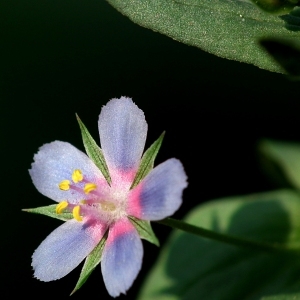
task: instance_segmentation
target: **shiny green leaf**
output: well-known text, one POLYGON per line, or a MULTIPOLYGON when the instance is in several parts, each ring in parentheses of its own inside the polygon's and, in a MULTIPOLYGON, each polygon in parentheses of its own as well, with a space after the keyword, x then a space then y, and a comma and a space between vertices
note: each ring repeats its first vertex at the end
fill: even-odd
POLYGON ((299 251, 294 253, 270 253, 227 244, 185 233, 181 231, 175 231, 164 247, 157 262, 145 282, 138 299, 143 300, 238 300, 242 299, 253 300, 265 299, 272 300, 287 300, 298 299, 293 297, 300 294, 300 199, 300 194, 291 190, 280 190, 272 192, 222 199, 206 203, 195 208, 184 220, 188 223, 217 232, 264 242, 290 247, 299 251), (281 297, 283 294, 286 298, 281 297))

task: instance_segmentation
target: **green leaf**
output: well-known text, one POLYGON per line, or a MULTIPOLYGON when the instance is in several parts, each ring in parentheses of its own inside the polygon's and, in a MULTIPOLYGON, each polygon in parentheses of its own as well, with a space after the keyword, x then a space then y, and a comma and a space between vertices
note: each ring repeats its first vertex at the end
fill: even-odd
POLYGON ((295 79, 300 79, 300 49, 299 44, 293 43, 290 41, 286 41, 282 39, 264 39, 259 42, 274 59, 276 61, 280 64, 287 74, 291 75, 295 79))
POLYGON ((264 37, 278 37, 296 40, 300 39, 300 24, 294 25, 290 28, 289 23, 290 19, 295 20, 295 17, 284 19, 276 15, 264 12, 249 0, 146 0, 108 0, 108 2, 123 14, 139 25, 153 30, 166 35, 180 42, 201 48, 203 50, 218 56, 251 64, 267 70, 284 73, 284 71, 261 47, 257 42, 264 37))
POLYGON ((259 150, 263 156, 264 160, 264 165, 266 170, 269 174, 285 184, 285 185, 289 184, 294 187, 300 190, 300 144, 296 143, 286 142, 270 140, 263 140, 259 145, 259 150))
MULTIPOLYGON (((275 296, 291 294, 289 298, 277 298, 291 300, 294 295, 300 295, 300 256, 296 255, 255 251, 203 238, 180 231, 175 231, 162 250, 158 260, 145 282, 138 299, 143 300, 228 300, 238 300, 242 299, 255 300, 261 299, 276 300, 275 296)), ((300 194, 291 190, 281 190, 272 192, 216 200, 196 207, 184 220, 191 224, 222 233, 294 248, 300 248, 300 194)))
POLYGON ((153 168, 155 159, 161 146, 165 133, 164 131, 157 140, 147 149, 143 155, 139 168, 131 186, 130 189, 132 189, 139 184, 139 183, 153 168))
POLYGON ((269 11, 267 12, 279 13, 277 12, 285 13, 290 10, 294 7, 296 6, 299 1, 297 0, 252 0, 252 2, 264 10, 269 11))
POLYGON ((132 216, 129 216, 129 219, 134 226, 138 232, 141 238, 144 239, 157 246, 160 246, 159 241, 153 231, 151 227, 151 225, 149 221, 141 220, 136 218, 132 216))
POLYGON ((107 232, 95 248, 93 250, 87 257, 85 261, 84 265, 81 271, 79 279, 74 289, 71 294, 71 295, 75 293, 86 281, 91 274, 99 263, 101 262, 102 254, 107 238, 107 232))
POLYGON ((290 294, 281 295, 271 296, 263 297, 262 300, 300 300, 300 293, 288 293, 290 294))
POLYGON ((23 209, 21 210, 27 212, 31 213, 40 214, 48 216, 54 218, 64 221, 69 221, 67 220, 73 219, 73 217, 72 213, 65 211, 59 214, 56 213, 56 208, 57 204, 52 205, 46 206, 41 207, 25 209, 23 209))
POLYGON ((110 183, 111 185, 111 179, 107 165, 102 151, 90 134, 85 126, 76 113, 76 117, 79 124, 85 149, 87 154, 90 158, 100 170, 107 181, 109 185, 110 183))

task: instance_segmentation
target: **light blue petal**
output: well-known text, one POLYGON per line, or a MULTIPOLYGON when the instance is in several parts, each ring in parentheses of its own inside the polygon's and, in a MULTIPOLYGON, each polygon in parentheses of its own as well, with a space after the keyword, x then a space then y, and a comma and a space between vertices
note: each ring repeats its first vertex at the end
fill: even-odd
POLYGON ((93 222, 79 222, 74 219, 66 222, 51 233, 40 245, 35 251, 32 257, 32 266, 34 270, 34 276, 41 281, 50 281, 62 278, 79 265, 82 260, 91 252, 101 239, 105 231, 105 227, 99 223, 93 222))
POLYGON ((122 97, 119 99, 113 99, 108 102, 107 105, 102 108, 99 118, 99 129, 101 146, 106 160, 110 170, 115 169, 126 171, 137 169, 144 149, 147 132, 147 124, 145 120, 144 113, 134 104, 130 98, 122 97))
POLYGON ((119 221, 110 228, 108 239, 103 252, 101 266, 104 282, 109 294, 113 297, 118 297, 122 292, 124 295, 131 286, 141 268, 143 253, 143 248, 141 240, 137 232, 131 223, 126 219, 119 221))
POLYGON ((182 197, 183 189, 187 187, 187 177, 180 161, 174 158, 168 160, 154 168, 136 188, 139 194, 136 193, 129 203, 129 207, 128 209, 129 213, 138 218, 145 220, 160 220, 173 214, 180 206, 182 202, 182 197))
POLYGON ((34 162, 32 163, 32 167, 29 171, 33 182, 39 192, 53 200, 58 201, 67 200, 72 203, 76 203, 84 198, 84 194, 70 189, 69 191, 61 191, 58 186, 62 180, 71 180, 71 175, 75 169, 80 169, 84 175, 88 177, 89 180, 95 183, 100 180, 104 180, 103 176, 101 173, 91 160, 83 153, 69 143, 58 141, 56 141, 42 146, 34 157, 34 162))

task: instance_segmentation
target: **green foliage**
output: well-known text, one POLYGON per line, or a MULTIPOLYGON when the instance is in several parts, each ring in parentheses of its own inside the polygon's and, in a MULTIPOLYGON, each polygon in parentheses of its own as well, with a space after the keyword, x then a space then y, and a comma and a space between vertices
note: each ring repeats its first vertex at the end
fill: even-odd
POLYGON ((300 293, 287 293, 289 294, 272 296, 267 296, 260 299, 264 300, 299 300, 300 298, 300 293))
POLYGON ((285 13, 290 10, 297 5, 299 1, 297 0, 252 0, 253 3, 257 5, 264 10, 268 11, 269 12, 276 13, 280 12, 281 13, 285 13))
POLYGON ((132 184, 130 189, 132 189, 139 184, 139 183, 153 168, 155 159, 161 146, 165 133, 164 131, 160 136, 144 153, 140 163, 139 168, 135 177, 132 184))
POLYGON ((53 205, 45 206, 41 207, 26 209, 22 209, 22 211, 38 214, 46 215, 47 216, 58 219, 63 221, 67 221, 71 219, 73 219, 73 217, 72 213, 65 211, 59 214, 56 213, 56 208, 57 204, 55 204, 53 205))
MULTIPOLYGON (((200 300, 247 299, 290 300, 300 296, 300 256, 296 255, 277 253, 272 254, 261 251, 255 251, 199 237, 182 232, 176 231, 164 247, 158 260, 141 291, 139 299, 144 300, 152 299, 161 300, 200 300)), ((189 214, 185 221, 191 224, 234 236, 286 246, 296 249, 300 248, 300 194, 291 190, 282 190, 273 192, 217 200, 197 207, 189 214)))
POLYGON ((109 0, 107 1, 123 14, 130 18, 134 22, 142 26, 164 34, 176 40, 186 44, 198 47, 217 56, 252 64, 267 70, 284 73, 284 69, 275 62, 264 50, 257 42, 263 38, 284 38, 294 40, 300 39, 300 25, 297 18, 291 12, 291 17, 287 14, 283 17, 265 12, 249 1, 237 0, 162 0, 109 0))
POLYGON ((296 43, 292 43, 291 41, 287 41, 280 39, 264 39, 259 42, 266 50, 274 59, 274 60, 278 62, 286 72, 288 74, 292 76, 296 79, 300 79, 300 45, 296 43))
POLYGON ((159 246, 159 241, 153 231, 151 225, 149 221, 143 220, 138 219, 132 216, 129 216, 129 219, 134 226, 138 232, 140 237, 143 239, 144 239, 157 246, 159 246))
POLYGON ((90 134, 87 129, 78 116, 77 114, 76 117, 79 124, 82 136, 84 146, 87 154, 90 158, 92 160, 102 173, 109 185, 111 183, 111 179, 107 165, 102 151, 90 134))
POLYGON ((107 238, 107 235, 106 233, 102 239, 101 239, 99 243, 87 257, 85 261, 84 265, 81 271, 79 279, 74 289, 71 294, 71 295, 75 293, 86 281, 98 264, 101 262, 102 254, 107 238))
POLYGON ((295 143, 270 140, 263 140, 259 145, 259 150, 263 157, 263 164, 267 172, 280 183, 286 186, 290 185, 291 186, 300 189, 300 143, 295 143))

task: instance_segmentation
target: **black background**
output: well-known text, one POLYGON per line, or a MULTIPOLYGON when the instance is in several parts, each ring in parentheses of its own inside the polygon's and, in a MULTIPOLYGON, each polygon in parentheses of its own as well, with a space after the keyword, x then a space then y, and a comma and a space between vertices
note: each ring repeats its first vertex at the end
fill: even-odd
MULTIPOLYGON (((42 297, 67 297, 74 287, 80 272, 78 268, 60 281, 44 283, 33 278, 31 267, 31 255, 40 243, 61 222, 43 216, 31 215, 20 210, 54 203, 37 192, 28 174, 33 155, 42 144, 57 140, 68 141, 83 151, 80 132, 75 117, 76 111, 98 142, 97 120, 101 107, 112 97, 131 96, 135 102, 145 113, 149 128, 147 147, 166 129, 166 136, 157 159, 157 164, 171 157, 179 158, 183 163, 189 178, 189 186, 184 195, 184 202, 176 217, 180 218, 192 208, 202 202, 221 197, 263 191, 275 188, 265 177, 259 166, 256 151, 257 142, 263 137, 300 141, 299 120, 299 83, 291 81, 283 75, 267 72, 251 65, 225 60, 175 41, 167 37, 136 25, 102 0, 51 0, 13 0, 0 2, 0 70, 1 136, 1 189, 2 193, 1 230, 1 271, 0 294, 6 297, 20 294, 34 299, 42 297)), ((110 299, 103 284, 100 268, 96 269, 88 281, 72 298, 94 296, 98 299, 110 299)), ((156 259, 160 249, 144 242, 145 256, 142 271, 127 295, 127 299, 134 299, 143 280, 156 259)), ((170 230, 161 225, 153 224, 155 230, 163 245, 170 230)))

